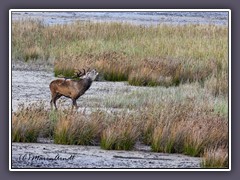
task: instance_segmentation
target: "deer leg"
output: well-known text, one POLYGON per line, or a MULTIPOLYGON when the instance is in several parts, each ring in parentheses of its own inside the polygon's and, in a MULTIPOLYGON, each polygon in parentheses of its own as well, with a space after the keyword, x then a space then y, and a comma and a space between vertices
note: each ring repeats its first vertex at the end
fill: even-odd
POLYGON ((53 95, 52 93, 52 98, 50 102, 51 108, 52 110, 53 108, 53 101, 55 98, 56 94, 53 95))
POLYGON ((56 101, 63 95, 58 94, 52 99, 56 110, 57 110, 56 101))
POLYGON ((77 104, 76 99, 72 99, 72 109, 75 107, 77 110, 78 108, 77 104))
POLYGON ((51 98, 50 105, 52 110, 52 105, 53 107, 52 103, 53 103, 51 98))

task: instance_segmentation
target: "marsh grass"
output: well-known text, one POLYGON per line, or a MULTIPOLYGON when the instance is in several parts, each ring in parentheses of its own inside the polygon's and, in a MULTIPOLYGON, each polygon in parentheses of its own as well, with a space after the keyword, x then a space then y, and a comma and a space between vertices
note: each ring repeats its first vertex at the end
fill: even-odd
MULTIPOLYGON (((204 150, 207 148, 211 148, 215 146, 219 146, 223 144, 227 146, 227 126, 225 126, 224 131, 225 131, 224 135, 220 135, 221 131, 222 130, 216 130, 214 126, 214 123, 206 126, 210 129, 214 129, 214 131, 218 131, 216 135, 211 135, 211 132, 205 132, 202 130, 198 130, 198 132, 193 131, 192 128, 194 129, 195 127, 190 126, 189 127, 188 122, 185 122, 181 124, 172 124, 168 126, 161 125, 155 128, 153 132, 151 147, 154 152, 177 153, 182 153, 188 155, 197 157, 202 156, 203 156, 204 150), (223 138, 224 140, 220 139, 223 138), (207 134, 202 134, 205 133, 207 134)), ((198 124, 202 124, 200 123, 194 122, 194 123, 198 124)))
POLYGON ((144 117, 144 121, 146 121, 142 124, 141 131, 141 140, 143 143, 147 145, 151 145, 153 140, 153 133, 155 128, 157 124, 157 123, 156 119, 151 118, 149 119, 145 119, 144 117))
POLYGON ((59 119, 61 119, 64 115, 64 113, 60 111, 52 110, 50 111, 48 111, 48 123, 46 124, 50 125, 47 127, 49 127, 47 131, 44 131, 46 132, 41 135, 44 137, 53 138, 56 125, 58 123, 59 119))
POLYGON ((79 21, 71 24, 55 25, 48 26, 39 21, 28 19, 26 20, 14 21, 12 25, 12 59, 21 59, 27 61, 30 59, 55 59, 54 67, 55 75, 61 74, 64 76, 69 76, 74 68, 87 68, 85 67, 97 68, 106 80, 115 81, 129 81, 131 85, 152 86, 162 85, 165 86, 178 85, 185 82, 206 82, 206 86, 215 94, 227 94, 228 52, 228 28, 224 26, 206 25, 186 25, 180 26, 166 25, 162 24, 157 26, 138 26, 125 23, 104 22, 98 23, 79 21))
POLYGON ((138 90, 108 97, 101 102, 102 107, 111 108, 121 108, 127 111, 108 114, 103 110, 87 114, 79 112, 73 113, 69 111, 58 112, 45 110, 43 105, 36 104, 28 107, 22 106, 12 114, 12 142, 37 142, 37 138, 41 136, 53 138, 55 143, 62 144, 89 145, 100 145, 102 149, 117 150, 133 150, 136 141, 150 146, 153 152, 181 153, 186 155, 203 157, 202 168, 217 168, 228 167, 228 71, 228 28, 224 26, 204 25, 187 25, 179 26, 163 25, 145 27, 122 23, 108 23, 78 22, 70 24, 46 26, 41 21, 29 20, 14 21, 12 25, 12 59, 25 61, 36 60, 48 61, 54 59, 54 72, 55 76, 73 77, 75 69, 90 68, 97 68, 103 78, 110 81, 128 81, 129 85, 146 86, 153 86, 148 88, 142 87, 138 90))
MULTIPOLYGON (((157 113, 155 112, 155 116, 152 118, 157 118, 157 122, 156 126, 153 130, 151 146, 153 151, 158 152, 178 153, 182 153, 182 150, 183 140, 186 133, 184 124, 187 120, 194 107, 194 101, 190 99, 187 99, 183 101, 175 101, 171 100, 159 106, 158 105, 159 112, 157 113)), ((152 107, 148 110, 150 111, 156 111, 156 107, 152 107)))
POLYGON ((222 72, 219 74, 215 74, 211 76, 205 81, 205 85, 213 95, 218 96, 220 95, 228 97, 227 96, 229 92, 228 91, 228 74, 226 72, 222 72))
POLYGON ((31 106, 25 107, 24 105, 20 105, 20 106, 17 112, 15 112, 12 116, 12 141, 15 142, 37 142, 37 138, 38 138, 40 134, 44 134, 45 133, 49 130, 48 115, 46 110, 44 110, 44 106, 42 104, 37 106, 35 105, 37 104, 32 104, 31 106))
POLYGON ((72 114, 68 114, 64 116, 60 119, 56 125, 54 133, 54 143, 58 144, 79 145, 95 145, 99 144, 100 136, 101 131, 102 133, 103 126, 104 124, 102 120, 102 113, 98 112, 100 113, 95 112, 90 115, 91 116, 86 116, 86 114, 78 113, 72 114))
POLYGON ((133 118, 127 115, 124 115, 120 116, 114 117, 114 120, 103 130, 101 138, 101 148, 108 150, 132 150, 139 137, 139 131, 138 124, 137 124, 133 122, 135 121, 130 119, 133 118))
POLYGON ((199 83, 193 83, 189 84, 183 84, 176 87, 162 88, 164 87, 142 88, 138 90, 121 95, 107 98, 103 103, 105 107, 113 107, 129 109, 133 110, 135 113, 135 119, 139 119, 138 125, 140 134, 139 137, 140 142, 151 146, 152 150, 156 152, 181 153, 192 156, 202 156, 206 148, 210 148, 216 146, 228 146, 228 100, 224 97, 218 96, 217 98, 209 92, 207 88, 202 88, 199 83))
POLYGON ((183 153, 183 148, 182 150, 184 136, 186 132, 184 132, 177 129, 180 128, 185 128, 180 125, 179 124, 178 128, 174 127, 176 128, 172 127, 177 125, 175 124, 170 124, 172 125, 164 126, 158 125, 153 131, 151 146, 152 151, 156 152, 175 153, 183 153))
POLYGON ((12 141, 15 142, 37 142, 37 141, 39 137, 48 138, 53 138, 54 132, 55 127, 60 118, 62 118, 64 114, 64 112, 54 110, 50 111, 45 108, 46 105, 42 102, 38 102, 27 105, 22 105, 24 104, 19 105, 18 110, 12 114, 12 141))
MULTIPOLYGON (((129 94, 122 95, 125 100, 121 102, 121 108, 127 109, 131 106, 131 111, 124 111, 108 113, 103 110, 94 112, 87 114, 83 112, 71 112, 70 110, 56 111, 47 111, 40 105, 36 105, 28 107, 22 106, 18 111, 13 114, 12 125, 12 140, 15 142, 37 142, 37 137, 42 136, 49 137, 54 139, 54 143, 61 144, 88 145, 100 145, 102 149, 113 150, 132 150, 137 142, 152 146, 151 150, 155 152, 176 153, 180 153, 192 156, 203 157, 202 167, 225 167, 228 160, 223 153, 218 153, 218 150, 221 146, 228 150, 228 122, 226 113, 222 108, 227 110, 227 101, 218 97, 217 99, 212 95, 199 87, 196 82, 195 86, 183 85, 173 88, 165 88, 161 87, 149 88, 147 92, 145 90, 139 91, 129 92, 129 94), (132 99, 127 96, 131 95, 132 99), (134 103, 139 101, 139 104, 134 103)), ((114 106, 118 102, 118 98, 115 98, 110 106, 114 106)))
MULTIPOLYGON (((205 112, 198 111, 198 114, 192 113, 191 112, 196 112, 195 107, 192 107, 192 111, 191 110, 185 114, 181 114, 185 112, 179 105, 179 114, 175 115, 171 115, 173 108, 169 108, 168 116, 172 117, 168 121, 168 123, 164 123, 160 120, 158 125, 153 131, 152 141, 151 146, 153 151, 159 152, 176 153, 181 153, 192 156, 202 156, 206 148, 210 148, 222 146, 228 146, 228 125, 227 121, 223 118, 211 113, 205 114, 205 112)), ((185 105, 190 109, 189 105, 185 105)), ((167 117, 164 117, 161 115, 162 119, 167 117)), ((175 107, 177 105, 171 104, 175 107)))
POLYGON ((219 147, 220 148, 213 148, 207 149, 205 150, 203 155, 203 159, 201 163, 201 167, 204 168, 227 168, 229 167, 228 160, 229 156, 228 155, 228 149, 219 147))

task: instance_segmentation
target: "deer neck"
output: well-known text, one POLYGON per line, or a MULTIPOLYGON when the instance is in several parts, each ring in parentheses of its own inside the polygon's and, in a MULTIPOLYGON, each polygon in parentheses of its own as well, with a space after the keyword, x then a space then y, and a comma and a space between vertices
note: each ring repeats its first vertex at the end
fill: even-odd
POLYGON ((85 88, 86 90, 89 89, 92 83, 93 82, 91 78, 87 78, 83 79, 84 90, 85 88))

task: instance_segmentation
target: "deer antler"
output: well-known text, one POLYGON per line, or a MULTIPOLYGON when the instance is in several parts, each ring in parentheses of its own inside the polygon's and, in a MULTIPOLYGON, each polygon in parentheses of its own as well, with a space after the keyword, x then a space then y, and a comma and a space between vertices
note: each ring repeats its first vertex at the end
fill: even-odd
POLYGON ((81 77, 85 75, 86 73, 85 69, 83 67, 83 72, 78 69, 78 72, 74 73, 77 75, 74 77, 81 77))

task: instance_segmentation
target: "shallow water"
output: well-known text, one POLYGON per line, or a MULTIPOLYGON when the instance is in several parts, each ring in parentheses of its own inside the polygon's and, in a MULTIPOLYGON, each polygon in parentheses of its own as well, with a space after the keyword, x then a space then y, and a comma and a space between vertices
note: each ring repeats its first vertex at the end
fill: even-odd
POLYGON ((177 25, 192 24, 207 24, 224 25, 228 25, 228 12, 212 12, 202 11, 189 12, 159 11, 150 12, 148 11, 142 12, 144 11, 138 12, 78 12, 73 12, 12 12, 12 19, 15 20, 25 18, 41 19, 46 25, 71 23, 77 20, 84 21, 107 22, 125 22, 140 25, 157 25, 162 23, 169 24, 177 25))

